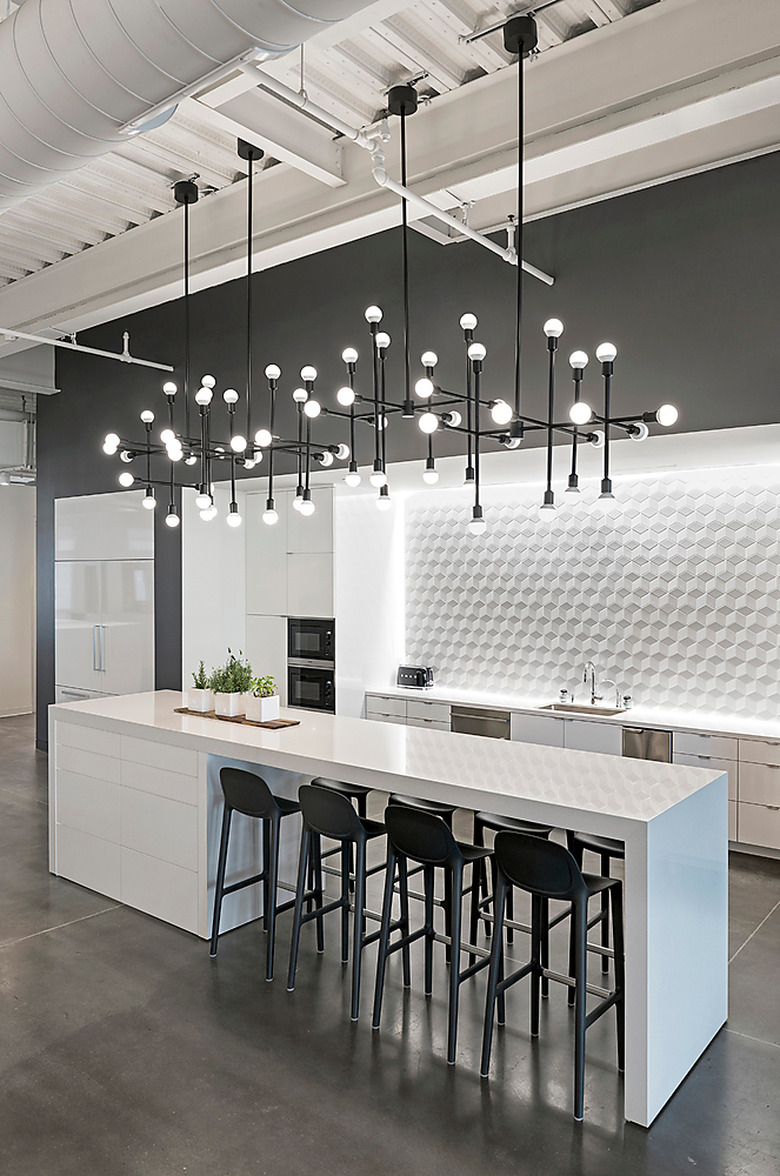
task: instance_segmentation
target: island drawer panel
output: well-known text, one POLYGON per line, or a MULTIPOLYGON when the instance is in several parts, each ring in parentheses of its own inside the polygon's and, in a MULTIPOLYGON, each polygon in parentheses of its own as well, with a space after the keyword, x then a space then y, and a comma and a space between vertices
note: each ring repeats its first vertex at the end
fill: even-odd
POLYGON ((193 933, 198 933, 198 896, 197 876, 190 871, 123 846, 121 850, 121 902, 193 933))
POLYGON ((407 713, 407 699, 374 695, 366 695, 366 711, 367 717, 374 717, 378 715, 392 715, 405 718, 407 713))
POLYGON ((79 748, 58 744, 56 754, 56 763, 57 769, 115 784, 120 783, 120 759, 113 757, 99 754, 79 748))
POLYGON ((57 773, 56 804, 56 820, 58 825, 65 825, 118 845, 120 838, 120 789, 118 785, 60 769, 57 773))
POLYGON ((737 760, 738 756, 738 740, 734 738, 716 735, 706 735, 675 731, 673 737, 673 747, 674 753, 697 755, 707 755, 724 759, 737 760))
POLYGON ((408 699, 406 705, 407 719, 420 719, 435 720, 446 723, 449 727, 450 719, 450 708, 448 704, 444 703, 413 699, 408 699))
POLYGON ((780 765, 780 742, 757 740, 739 739, 739 758, 741 762, 764 764, 780 765))
POLYGON ((408 726, 446 731, 450 731, 450 724, 449 720, 443 721, 432 718, 408 718, 406 725, 408 726))
POLYGON ((93 728, 80 726, 72 723, 67 723, 57 720, 55 730, 55 740, 58 745, 88 751, 99 754, 118 758, 120 754, 120 736, 114 733, 93 728))
POLYGON ((189 776, 196 776, 198 772, 198 752, 164 743, 150 741, 127 736, 122 736, 122 759, 189 776))
POLYGON ((763 805, 773 805, 780 806, 780 766, 768 764, 761 764, 744 762, 740 768, 740 793, 739 797, 741 801, 763 805))
POLYGON ((198 813, 195 807, 125 787, 121 793, 121 845, 191 871, 196 871, 198 867, 198 813))
POLYGON ((120 901, 120 864, 117 846, 103 839, 64 825, 58 825, 56 862, 58 875, 91 889, 116 901, 120 901))
POLYGON ((380 722, 403 725, 406 725, 406 720, 405 716, 397 715, 391 715, 379 713, 368 713, 366 717, 370 720, 380 722))
POLYGON ((738 835, 741 843, 775 849, 780 849, 780 805, 771 806, 739 802, 738 835))
POLYGON ((707 769, 716 772, 724 772, 728 774, 728 795, 730 800, 737 801, 737 788, 738 766, 736 761, 707 755, 682 754, 676 751, 673 756, 673 763, 681 765, 707 769))
POLYGON ((154 794, 183 804, 194 805, 198 804, 199 786, 198 776, 191 776, 129 761, 122 761, 121 782, 123 786, 154 794))

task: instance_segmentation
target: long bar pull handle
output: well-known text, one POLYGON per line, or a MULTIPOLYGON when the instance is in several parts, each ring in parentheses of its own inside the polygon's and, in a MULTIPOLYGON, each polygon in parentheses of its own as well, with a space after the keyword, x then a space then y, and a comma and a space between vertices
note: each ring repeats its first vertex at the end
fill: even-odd
POLYGON ((100 667, 101 671, 106 671, 106 626, 100 625, 100 667))
POLYGON ((94 624, 93 629, 93 670, 97 671, 100 669, 99 660, 99 626, 94 624))

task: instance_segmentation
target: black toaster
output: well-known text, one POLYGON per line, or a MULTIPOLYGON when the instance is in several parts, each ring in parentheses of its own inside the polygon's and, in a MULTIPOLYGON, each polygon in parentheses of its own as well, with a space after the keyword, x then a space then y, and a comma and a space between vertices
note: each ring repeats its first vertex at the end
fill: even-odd
POLYGON ((434 683, 433 668, 419 665, 402 665, 398 667, 396 683, 398 687, 422 689, 431 688, 434 683))

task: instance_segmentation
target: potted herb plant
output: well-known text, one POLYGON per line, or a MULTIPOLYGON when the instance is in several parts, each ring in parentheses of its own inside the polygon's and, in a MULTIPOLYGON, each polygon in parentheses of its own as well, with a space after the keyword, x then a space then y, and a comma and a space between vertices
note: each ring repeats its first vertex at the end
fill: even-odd
POLYGON ((246 718, 258 722, 266 722, 280 717, 280 700, 277 686, 272 676, 254 678, 244 700, 246 718))
POLYGON ((193 686, 188 689, 187 700, 187 710, 204 713, 214 709, 214 696, 210 684, 210 676, 206 674, 203 660, 201 660, 197 671, 192 673, 193 681, 193 686))
POLYGON ((214 705, 216 714, 225 717, 239 717, 244 714, 244 697, 252 681, 252 668, 240 653, 237 658, 228 648, 228 659, 224 666, 214 670, 209 684, 214 693, 214 705))

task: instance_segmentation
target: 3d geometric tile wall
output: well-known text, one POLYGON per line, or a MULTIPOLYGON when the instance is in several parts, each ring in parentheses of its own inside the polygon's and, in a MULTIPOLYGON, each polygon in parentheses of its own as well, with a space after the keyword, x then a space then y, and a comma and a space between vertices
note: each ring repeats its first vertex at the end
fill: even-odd
POLYGON ((507 694, 535 694, 553 701, 561 687, 576 688, 584 661, 591 659, 640 704, 719 710, 762 718, 780 717, 780 480, 775 469, 663 475, 616 482, 617 503, 608 512, 598 508, 593 487, 576 504, 559 492, 556 512, 539 512, 540 490, 521 487, 490 488, 483 495, 488 529, 481 537, 468 534, 469 498, 461 491, 430 492, 409 498, 406 507, 406 657, 437 668, 437 684, 507 694))

